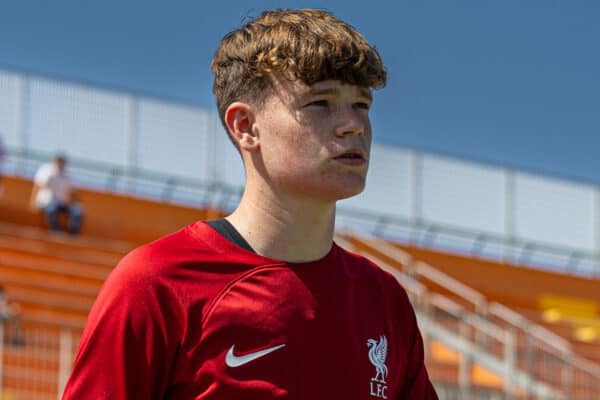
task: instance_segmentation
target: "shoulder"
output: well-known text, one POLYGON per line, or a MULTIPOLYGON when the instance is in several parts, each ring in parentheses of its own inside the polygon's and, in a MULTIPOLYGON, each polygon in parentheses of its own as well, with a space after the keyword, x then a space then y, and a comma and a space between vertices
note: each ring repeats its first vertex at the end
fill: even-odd
POLYGON ((340 247, 340 256, 347 269, 361 280, 361 284, 377 286, 378 290, 382 291, 385 295, 394 297, 395 302, 399 302, 405 305, 409 305, 408 295, 405 289, 397 279, 390 273, 382 269, 378 264, 364 256, 344 249, 340 247))
POLYGON ((234 248, 223 247, 226 240, 202 221, 184 227, 177 231, 150 243, 141 246, 128 253, 119 263, 111 275, 110 280, 118 280, 134 287, 151 287, 157 284, 167 287, 179 288, 188 284, 194 283, 201 286, 205 283, 230 279, 241 272, 256 266, 258 262, 242 252, 236 252, 234 248))
POLYGON ((183 268, 191 262, 197 265, 205 261, 210 261, 213 250, 195 237, 192 231, 192 225, 188 225, 175 232, 162 237, 152 242, 139 246, 128 253, 119 263, 115 269, 114 273, 133 277, 137 277, 141 279, 150 279, 173 272, 179 268, 183 268))
POLYGON ((338 246, 340 253, 340 257, 345 265, 354 272, 357 273, 379 279, 387 280, 391 279, 395 281, 392 275, 385 271, 378 265, 374 262, 366 257, 350 251, 338 246))
MULTIPOLYGON (((107 278, 98 296, 95 309, 91 315, 99 319, 106 310, 119 311, 114 315, 127 315, 127 318, 145 318, 158 312, 166 318, 181 314, 182 307, 187 301, 188 286, 192 281, 202 282, 206 276, 202 272, 203 265, 207 263, 203 253, 210 253, 209 249, 204 248, 190 235, 188 226, 150 243, 137 247, 124 256, 107 278), (161 310, 170 309, 169 313, 161 312, 161 310)), ((205 296, 201 289, 197 296, 205 296)))
POLYGON ((55 172, 55 168, 53 164, 51 163, 45 163, 40 166, 37 170, 34 177, 34 180, 38 181, 40 180, 47 179, 52 176, 55 172))
POLYGON ((129 315, 151 315, 160 310, 170 309, 165 318, 180 315, 179 323, 185 323, 187 310, 203 310, 218 293, 231 282, 251 269, 261 265, 250 257, 220 248, 222 243, 213 235, 219 235, 203 222, 197 222, 150 243, 140 246, 126 255, 108 277, 98 297, 97 302, 113 308, 121 309, 129 315))

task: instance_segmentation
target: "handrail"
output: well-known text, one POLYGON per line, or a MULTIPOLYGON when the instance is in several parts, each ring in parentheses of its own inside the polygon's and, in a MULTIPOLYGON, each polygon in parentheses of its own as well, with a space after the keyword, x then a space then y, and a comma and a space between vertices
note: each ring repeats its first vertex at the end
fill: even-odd
POLYGON ((374 240, 368 237, 361 237, 361 242, 366 243, 377 250, 382 249, 384 253, 392 258, 397 261, 405 267, 410 268, 414 261, 412 256, 407 252, 401 249, 387 243, 379 238, 374 240))
MULTIPOLYGON (((393 274, 409 292, 418 293, 418 298, 426 300, 427 304, 443 310, 459 320, 471 325, 480 331, 504 344, 506 361, 502 362, 490 354, 483 354, 475 343, 469 344, 461 337, 457 336, 451 340, 444 341, 450 346, 463 354, 467 355, 477 362, 503 377, 505 381, 525 387, 531 392, 546 399, 561 399, 565 397, 553 391, 549 386, 534 380, 528 375, 520 371, 515 371, 514 359, 515 343, 513 335, 499 326, 468 311, 460 304, 441 294, 429 292, 425 286, 408 275, 391 266, 376 256, 369 254, 369 258, 383 269, 393 274)), ((427 330, 427 335, 443 340, 453 335, 442 326, 436 326, 433 333, 429 329, 427 324, 436 325, 434 322, 430 321, 428 316, 418 313, 417 314, 421 328, 427 330)), ((354 249, 353 245, 338 234, 335 240, 349 249, 354 249)), ((458 284, 455 288, 472 290, 456 280, 458 284)), ((486 298, 481 295, 484 302, 486 298)))
MULTIPOLYGON (((367 238, 360 238, 361 242, 366 244, 375 250, 399 261, 406 269, 431 281, 451 291, 457 296, 474 305, 475 309, 485 313, 486 300, 484 295, 448 275, 421 261, 415 261, 410 254, 387 243, 382 240, 374 240, 367 238)), ((374 259, 374 255, 370 253, 369 258, 374 259)), ((379 266, 382 262, 378 257, 379 266)))
MULTIPOLYGON (((459 281, 440 271, 428 264, 421 261, 413 261, 413 266, 408 268, 415 271, 419 275, 449 290, 455 295, 464 299, 474 305, 476 309, 484 314, 488 312, 495 316, 516 327, 545 345, 558 351, 565 356, 567 355, 572 356, 572 350, 569 342, 563 338, 555 334, 538 324, 523 317, 519 314, 495 302, 488 302, 484 295, 459 281)), ((367 244, 375 249, 391 256, 396 253, 396 248, 388 244, 381 240, 378 242, 368 239, 367 244)), ((406 261, 409 259, 404 256, 406 261)), ((368 255, 372 258, 372 254, 368 255)))
POLYGON ((520 329, 543 342, 547 345, 562 353, 571 354, 572 350, 571 344, 564 338, 552 332, 538 324, 534 323, 515 311, 497 302, 490 302, 488 305, 488 313, 489 315, 498 317, 516 328, 520 329))
POLYGON ((442 326, 432 321, 428 318, 424 316, 419 316, 419 326, 425 331, 428 336, 436 338, 449 346, 466 355, 477 363, 481 365, 515 385, 524 388, 529 392, 543 399, 553 400, 564 399, 564 395, 554 390, 547 385, 536 381, 529 374, 515 369, 508 377, 505 364, 496 357, 490 354, 484 353, 459 335, 451 333, 442 326))
POLYGON ((415 264, 415 270, 417 274, 449 290, 454 294, 466 300, 474 305, 476 310, 483 313, 486 313, 486 299, 484 295, 470 287, 431 266, 431 265, 421 261, 417 261, 415 264))
MULTIPOLYGON (((445 328, 434 323, 425 315, 417 312, 420 328, 426 330, 427 335, 438 338, 458 351, 467 355, 477 362, 502 376, 506 379, 523 387, 545 399, 561 399, 565 397, 552 390, 549 386, 535 381, 529 376, 523 372, 514 370, 515 366, 511 363, 511 370, 507 370, 506 365, 514 356, 508 357, 505 363, 490 355, 481 353, 482 349, 475 350, 477 346, 456 335, 452 340, 447 340, 452 334, 445 328), (433 325, 437 325, 433 332, 429 328, 433 325)), ((474 326, 487 335, 494 338, 504 345, 506 349, 505 354, 516 351, 514 347, 514 341, 511 334, 496 324, 481 318, 469 312, 460 304, 441 294, 429 292, 425 286, 408 275, 398 270, 376 256, 369 254, 369 258, 384 270, 392 274, 406 289, 409 293, 413 293, 420 299, 426 299, 428 305, 437 307, 454 316, 459 320, 474 326)), ((352 251, 354 246, 341 235, 337 233, 335 242, 352 251)), ((458 286, 464 289, 462 283, 458 286)), ((412 262, 412 257, 408 256, 412 262)))
MULTIPOLYGON (((458 320, 476 327, 479 331, 505 344, 505 371, 516 367, 516 333, 480 316, 496 317, 538 342, 536 351, 550 355, 567 368, 573 367, 578 371, 584 372, 592 379, 600 379, 600 367, 589 361, 581 359, 573 351, 568 341, 510 309, 496 302, 490 302, 480 293, 438 270, 430 265, 420 261, 414 261, 411 255, 406 255, 402 251, 406 269, 413 271, 418 276, 422 276, 449 290, 460 298, 470 299, 472 304, 481 305, 475 310, 483 310, 478 317, 468 311, 460 304, 443 295, 430 292, 425 286, 419 290, 419 297, 424 304, 425 308, 433 306, 444 310, 458 320)), ((360 239, 365 247, 394 258, 395 246, 389 245, 383 241, 365 240, 360 239)), ((378 257, 367 251, 369 258, 383 268, 397 276, 399 281, 410 276, 389 265, 378 257)), ((409 285, 405 285, 408 291, 414 290, 409 285)), ((528 384, 520 378, 519 384, 528 384)), ((543 392, 548 387, 542 387, 539 391, 543 392)))
MULTIPOLYGON (((416 299, 421 299, 427 291, 426 286, 421 283, 407 274, 402 272, 375 256, 369 254, 369 259, 385 271, 389 273, 397 279, 398 281, 409 293, 414 295, 416 299)), ((345 242, 350 246, 343 246, 346 248, 351 249, 352 247, 349 242, 345 242)))
MULTIPOLYGON (((392 267, 388 263, 373 255, 369 255, 369 259, 385 271, 392 275, 404 288, 410 296, 413 296, 413 301, 421 302, 427 292, 426 286, 409 275, 400 271, 396 268, 392 267)), ((344 238, 340 233, 335 233, 335 239, 338 244, 349 250, 354 250, 355 246, 344 238)))
POLYGON ((428 293, 428 303, 431 305, 436 306, 442 309, 446 312, 457 318, 462 318, 466 310, 465 310, 463 306, 447 297, 438 293, 432 292, 434 293, 428 293))

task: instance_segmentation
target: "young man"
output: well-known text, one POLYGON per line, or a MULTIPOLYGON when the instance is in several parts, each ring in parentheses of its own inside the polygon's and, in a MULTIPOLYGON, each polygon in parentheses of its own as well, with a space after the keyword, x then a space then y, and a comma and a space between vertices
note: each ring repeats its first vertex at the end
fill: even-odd
POLYGON ((265 13, 223 39, 213 61, 214 91, 222 120, 243 158, 247 182, 239 207, 225 219, 207 223, 198 222, 129 254, 107 280, 89 317, 72 374, 63 399, 358 399, 437 399, 423 363, 423 345, 407 295, 393 278, 365 259, 341 249, 333 241, 336 201, 362 192, 365 183, 371 138, 369 111, 372 102, 371 89, 385 85, 386 73, 379 55, 356 30, 326 12, 310 10, 279 10, 265 13))

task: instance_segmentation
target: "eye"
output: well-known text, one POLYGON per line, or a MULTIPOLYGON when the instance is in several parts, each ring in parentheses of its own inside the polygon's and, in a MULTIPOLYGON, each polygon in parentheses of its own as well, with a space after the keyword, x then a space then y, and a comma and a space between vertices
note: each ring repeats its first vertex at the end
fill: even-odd
POLYGON ((369 110, 371 105, 369 104, 371 103, 361 102, 356 102, 358 103, 354 103, 354 107, 358 109, 360 109, 369 110))
POLYGON ((327 107, 329 104, 328 100, 323 99, 321 100, 312 101, 306 105, 308 106, 327 107))

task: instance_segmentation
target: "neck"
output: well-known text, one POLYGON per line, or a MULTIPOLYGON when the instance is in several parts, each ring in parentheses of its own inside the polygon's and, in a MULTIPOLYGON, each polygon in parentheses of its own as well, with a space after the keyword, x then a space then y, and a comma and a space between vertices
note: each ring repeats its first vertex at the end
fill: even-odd
POLYGON ((286 196, 262 192, 258 195, 246 190, 238 207, 227 219, 258 254, 271 258, 291 262, 305 262, 317 260, 324 257, 330 250, 333 242, 335 212, 335 202, 329 203, 318 202, 311 199, 286 196))

